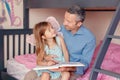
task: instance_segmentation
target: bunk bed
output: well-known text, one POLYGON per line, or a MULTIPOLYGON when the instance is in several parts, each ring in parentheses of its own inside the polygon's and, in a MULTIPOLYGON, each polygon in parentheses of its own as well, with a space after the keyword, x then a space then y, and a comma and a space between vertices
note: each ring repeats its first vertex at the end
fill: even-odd
MULTIPOLYGON (((67 8, 71 6, 71 5, 78 4, 82 6, 80 7, 84 7, 87 11, 114 11, 118 5, 120 1, 118 0, 98 0, 100 1, 96 0, 50 0, 50 3, 49 0, 23 0, 24 7, 23 8, 24 12, 23 21, 24 28, 22 29, 15 29, 5 30, 7 29, 0 30, 0 80, 2 80, 1 76, 3 72, 4 72, 8 71, 6 69, 6 65, 5 67, 6 63, 5 62, 11 58, 9 57, 15 58, 16 54, 18 55, 22 55, 31 54, 35 52, 35 47, 34 47, 31 45, 26 43, 27 34, 28 35, 32 34, 32 29, 29 29, 29 9, 40 8, 67 8), (16 36, 18 38, 17 47, 16 44, 16 36), (21 51, 21 46, 24 46, 22 47, 23 51, 22 53, 21 51), (33 49, 33 52, 31 52, 31 49, 33 49), (12 37, 12 42, 11 39, 11 35, 12 37), (17 54, 16 51, 16 47, 17 49, 17 54), (28 51, 28 52, 25 51, 29 50, 28 51), (12 55, 9 54, 12 53, 12 55), (27 44, 27 48, 26 46, 27 44)), ((89 78, 85 79, 85 77, 85 76, 89 77, 89 75, 90 73, 89 72, 91 69, 92 68, 88 69, 88 72, 89 74, 87 74, 83 75, 84 79, 82 78, 78 78, 77 80, 86 80, 89 78)), ((99 44, 97 48, 96 46, 95 55, 95 57, 94 55, 93 60, 95 59, 96 55, 101 44, 100 42, 100 46, 99 44)), ((118 46, 117 48, 119 49, 119 45, 114 44, 110 44, 113 46, 118 46)), ((115 80, 115 78, 112 79, 110 76, 110 78, 113 80, 115 80)), ((102 76, 101 74, 98 76, 102 76)), ((16 78, 11 79, 13 80, 16 78)), ((112 47, 108 48, 111 49, 111 48, 112 47)), ((93 64, 93 63, 94 62, 90 63, 93 64)), ((11 76, 9 75, 8 75, 6 76, 11 76)), ((12 78, 10 77, 9 77, 7 78, 12 78)), ((104 63, 103 66, 105 65, 104 63)), ((108 80, 107 78, 106 80, 108 80)))

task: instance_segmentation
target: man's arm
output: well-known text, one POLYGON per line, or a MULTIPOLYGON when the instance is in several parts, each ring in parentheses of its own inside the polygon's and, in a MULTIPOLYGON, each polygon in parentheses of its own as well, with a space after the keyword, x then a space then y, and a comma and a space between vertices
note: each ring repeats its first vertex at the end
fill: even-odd
POLYGON ((93 56, 94 51, 96 44, 96 42, 94 38, 93 40, 92 40, 85 45, 87 46, 85 46, 83 51, 82 54, 83 55, 80 55, 79 59, 80 57, 80 62, 84 64, 86 66, 84 67, 77 67, 76 69, 76 73, 79 74, 84 74, 85 70, 88 68, 90 63, 93 56))

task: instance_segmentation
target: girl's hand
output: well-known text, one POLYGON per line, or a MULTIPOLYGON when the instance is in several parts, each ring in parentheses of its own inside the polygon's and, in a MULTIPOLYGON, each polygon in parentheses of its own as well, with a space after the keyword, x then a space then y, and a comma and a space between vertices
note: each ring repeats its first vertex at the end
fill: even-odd
POLYGON ((57 62, 53 59, 58 57, 57 56, 57 55, 47 55, 43 58, 48 61, 52 61, 57 62))
POLYGON ((57 63, 53 61, 48 61, 47 64, 48 66, 55 65, 57 63))
POLYGON ((50 71, 57 72, 62 72, 67 70, 67 67, 59 67, 61 68, 51 69, 50 70, 50 71))

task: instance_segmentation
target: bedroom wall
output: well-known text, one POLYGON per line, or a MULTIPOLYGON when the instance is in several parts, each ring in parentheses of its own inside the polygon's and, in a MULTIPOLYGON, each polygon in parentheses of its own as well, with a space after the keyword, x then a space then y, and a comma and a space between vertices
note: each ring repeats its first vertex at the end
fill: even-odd
MULTIPOLYGON (((19 29, 23 28, 23 0, 5 0, 8 4, 8 7, 6 7, 5 2, 1 0, 0 3, 0 29, 19 29), (12 12, 12 14, 10 17, 9 13, 12 12), (8 9, 9 7, 10 11, 8 9)), ((88 11, 87 14, 86 19, 84 23, 95 35, 97 40, 97 43, 104 38, 105 33, 111 21, 114 11, 101 11, 103 12, 99 11, 100 12, 92 11, 93 12, 89 11, 88 11)), ((38 22, 44 20, 49 16, 53 16, 57 18, 56 19, 60 22, 61 25, 63 22, 63 20, 65 9, 46 9, 42 8, 44 9, 30 9, 30 28, 34 28, 32 27, 38 22)), ((120 29, 118 28, 116 32, 116 34, 120 34, 120 29)), ((120 41, 116 40, 114 40, 114 42, 119 43, 120 43, 120 41)), ((119 25, 120 27, 120 24, 119 25)))
MULTIPOLYGON (((8 12, 7 7, 6 7, 4 2, 0 1, 0 30, 1 28, 6 29, 17 29, 15 28, 19 29, 23 28, 23 1, 21 0, 6 0, 9 6, 10 10, 10 11, 14 13, 13 16, 10 17, 8 12), (4 15, 5 18, 3 22, 3 10, 5 10, 4 15), (13 5, 13 10, 12 8, 13 5), (13 23, 15 24, 10 24, 13 23), (18 18, 15 18, 16 17, 18 18)), ((109 25, 111 21, 114 11, 108 11, 110 12, 105 11, 101 12, 102 11, 95 12, 97 11, 88 11, 86 17, 86 19, 84 23, 95 35, 97 40, 97 45, 101 39, 102 40, 109 25)), ((34 25, 40 21, 45 20, 48 16, 52 16, 56 17, 56 18, 60 23, 61 25, 63 22, 63 20, 65 9, 46 9, 42 8, 44 9, 30 9, 30 28, 33 28, 34 25)), ((116 34, 120 34, 120 29, 118 28, 116 32, 116 34)), ((120 41, 117 40, 113 40, 115 41, 113 42, 120 43, 120 41)), ((119 25, 120 27, 120 24, 119 25)))
MULTIPOLYGON (((114 11, 87 11, 86 14, 86 19, 84 23, 84 25, 92 31, 96 37, 97 43, 97 44, 101 41, 99 40, 103 40, 104 37, 107 29, 108 28, 114 14, 114 11)), ((30 28, 34 28, 33 27, 37 22, 45 20, 48 16, 52 16, 56 17, 56 18, 60 23, 61 25, 63 22, 63 21, 65 9, 58 9, 60 10, 56 9, 31 9, 30 12, 30 28)), ((119 35, 120 33, 120 28, 118 28, 117 27, 117 31, 114 33, 119 35)), ((113 42, 115 43, 119 43, 120 45, 120 41, 119 40, 115 40, 114 38, 113 42)), ((120 27, 120 23, 119 26, 120 27)))
MULTIPOLYGON (((0 0, 0 29, 23 29, 23 0, 6 0, 9 6, 11 12, 13 11, 14 14, 13 14, 10 18, 9 13, 6 6, 5 7, 5 3, 1 1, 5 1, 4 0, 0 0), (12 8, 11 6, 13 6, 13 10, 12 8)), ((99 12, 93 11, 88 11, 86 15, 86 19, 84 23, 94 34, 96 36, 97 44, 101 41, 99 40, 103 40, 104 36, 109 25, 111 21, 112 17, 114 13, 113 11, 97 11, 99 12)), ((64 13, 66 9, 30 9, 30 26, 28 27, 33 28, 34 25, 40 21, 41 21, 45 20, 48 16, 52 16, 56 17, 56 18, 59 22, 61 24, 63 23, 64 13)), ((119 22, 119 27, 115 33, 116 35, 120 35, 120 24, 119 22)), ((120 40, 115 40, 114 38, 113 42, 119 44, 120 44, 120 40)), ((23 53, 23 49, 22 51, 21 49, 21 53, 23 53)), ((12 49, 9 51, 12 52, 12 49)), ((6 54, 4 55, 7 55, 7 53, 5 52, 6 54)), ((12 56, 11 53, 10 56, 12 56)), ((22 47, 20 48, 22 49, 22 47)), ((6 59, 5 57, 4 59, 6 59)), ((11 39, 12 41, 12 38, 11 39)), ((6 60, 5 61, 6 63, 6 60)))
MULTIPOLYGON (((103 40, 104 37, 108 28, 109 27, 111 22, 114 15, 114 11, 107 11, 109 12, 105 11, 95 12, 89 12, 91 11, 87 12, 86 20, 84 24, 94 33, 96 37, 97 43, 97 45, 99 41, 102 40, 103 40)), ((120 23, 119 23, 114 35, 120 35, 120 23)), ((120 40, 118 39, 113 39, 112 42, 120 44, 120 40)))

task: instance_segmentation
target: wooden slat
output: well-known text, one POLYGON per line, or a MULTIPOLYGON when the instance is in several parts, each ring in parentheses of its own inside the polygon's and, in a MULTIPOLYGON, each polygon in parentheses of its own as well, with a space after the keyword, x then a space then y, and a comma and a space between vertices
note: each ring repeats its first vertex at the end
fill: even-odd
POLYGON ((26 52, 26 43, 25 45, 26 39, 25 41, 26 36, 24 34, 23 36, 23 44, 24 44, 23 46, 24 50, 23 48, 24 53, 23 51, 24 55, 26 52))
POLYGON ((31 45, 30 44, 28 45, 29 49, 29 53, 31 53, 31 45))
POLYGON ((13 52, 13 59, 15 55, 15 49, 16 51, 15 46, 15 35, 12 36, 13 40, 13 48, 12 46, 13 52))
MULTIPOLYGON (((108 48, 113 37, 114 38, 120 38, 118 36, 114 36, 114 33, 116 30, 117 29, 120 18, 120 2, 117 8, 113 18, 107 31, 102 44, 98 53, 97 57, 93 66, 93 70, 91 71, 90 80, 96 80, 99 72, 100 72, 100 68, 106 54, 108 48), (93 71, 96 69, 99 71, 97 72, 93 71)), ((113 76, 115 75, 116 77, 119 76, 120 76, 120 74, 116 76, 114 73, 108 74, 110 73, 105 71, 105 74, 113 76)), ((103 70, 102 72, 104 72, 103 70)))
POLYGON ((103 74, 109 75, 115 77, 120 78, 120 74, 118 73, 117 73, 110 71, 102 69, 94 69, 94 71, 99 72, 103 74))
MULTIPOLYGON (((1 74, 1 72, 4 68, 4 53, 3 55, 4 51, 4 36, 2 32, 0 32, 0 74, 1 74)), ((1 75, 0 75, 0 76, 1 76, 1 75)))
POLYGON ((6 44, 7 48, 7 59, 9 59, 9 43, 10 45, 9 41, 10 41, 8 34, 7 37, 7 46, 6 44))
POLYGON ((26 4, 25 7, 26 8, 67 8, 71 6, 71 5, 78 4, 82 7, 88 8, 92 7, 90 8, 96 8, 103 7, 101 8, 112 7, 116 7, 120 1, 118 0, 27 0, 25 4, 26 4))
POLYGON ((28 30, 24 29, 2 29, 4 30, 0 30, 0 32, 4 35, 8 35, 13 34, 11 35, 24 34, 29 34, 27 33, 31 34, 32 33, 32 29, 26 29, 28 30))
POLYGON ((19 34, 18 36, 18 54, 19 56, 21 52, 20 48, 21 44, 21 39, 20 41, 21 36, 19 34))

